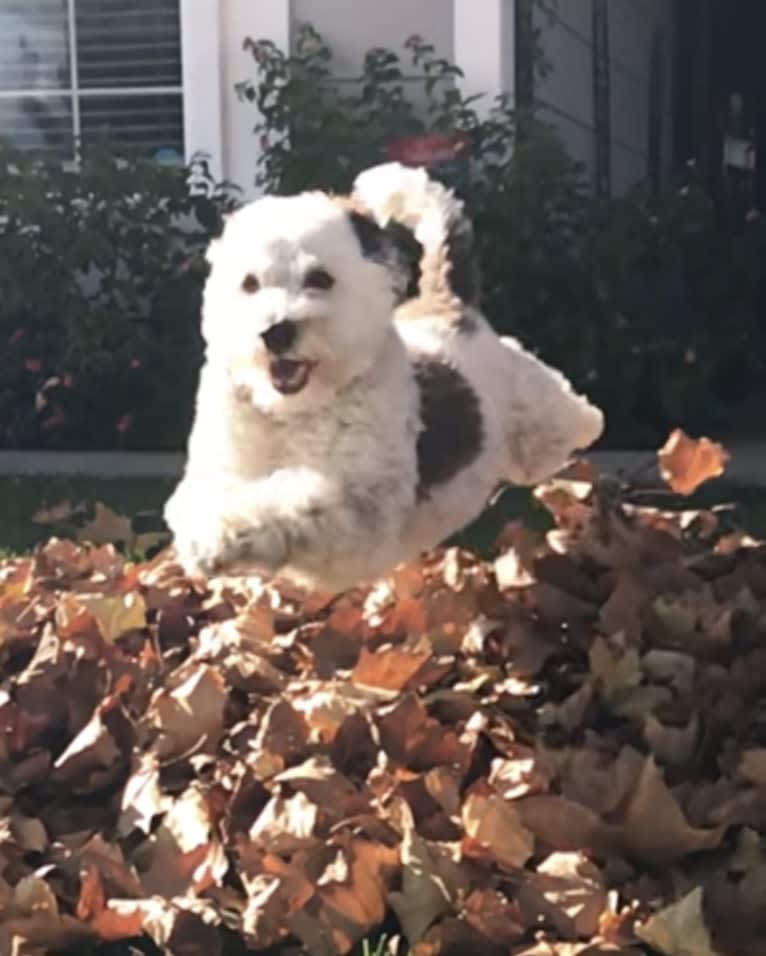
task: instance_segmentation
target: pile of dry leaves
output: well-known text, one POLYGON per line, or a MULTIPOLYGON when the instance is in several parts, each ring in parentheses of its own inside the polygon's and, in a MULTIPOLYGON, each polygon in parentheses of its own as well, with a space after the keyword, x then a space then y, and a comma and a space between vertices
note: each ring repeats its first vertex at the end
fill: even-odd
MULTIPOLYGON (((331 956, 365 948, 416 956, 555 956, 658 953, 668 956, 754 956, 766 952, 766 578, 766 548, 743 533, 722 532, 715 512, 671 512, 628 505, 614 483, 594 481, 584 471, 576 480, 553 482, 536 491, 557 525, 544 536, 510 525, 494 565, 453 549, 400 572, 388 583, 330 600, 231 577, 202 586, 185 578, 167 553, 142 566, 126 562, 109 546, 88 548, 55 538, 33 556, 0 564, 0 953, 174 953, 204 956, 247 951, 331 956)), ((722 469, 721 451, 676 438, 660 457, 668 480, 686 492, 722 469)))

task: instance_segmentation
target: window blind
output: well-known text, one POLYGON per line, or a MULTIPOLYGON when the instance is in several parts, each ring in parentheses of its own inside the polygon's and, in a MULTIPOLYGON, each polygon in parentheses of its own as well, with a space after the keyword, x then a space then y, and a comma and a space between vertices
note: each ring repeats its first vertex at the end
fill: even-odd
POLYGON ((22 147, 42 149, 64 157, 73 155, 77 141, 86 146, 104 131, 117 144, 145 155, 183 157, 183 115, 181 65, 179 0, 0 0, 0 134, 22 147))

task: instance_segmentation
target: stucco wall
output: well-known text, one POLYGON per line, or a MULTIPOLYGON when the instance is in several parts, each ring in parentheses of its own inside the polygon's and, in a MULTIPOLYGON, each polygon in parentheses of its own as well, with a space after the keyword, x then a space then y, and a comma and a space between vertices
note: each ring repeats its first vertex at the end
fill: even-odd
POLYGON ((385 47, 401 53, 407 36, 417 34, 435 45, 440 55, 452 58, 454 50, 453 31, 452 0, 389 0, 373 3, 361 3, 355 0, 292 0, 293 23, 310 22, 328 41, 334 52, 336 69, 340 78, 358 75, 364 53, 373 46, 385 47))

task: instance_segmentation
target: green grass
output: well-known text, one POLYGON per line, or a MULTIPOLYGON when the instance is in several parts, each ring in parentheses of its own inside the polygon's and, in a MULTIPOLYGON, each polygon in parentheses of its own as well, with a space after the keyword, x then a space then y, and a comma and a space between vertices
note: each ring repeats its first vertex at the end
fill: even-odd
POLYGON ((41 476, 9 477, 0 477, 0 553, 22 553, 31 550, 35 545, 51 536, 52 528, 34 523, 33 517, 42 506, 50 507, 64 500, 70 500, 73 504, 101 502, 118 514, 133 517, 144 512, 159 513, 175 484, 173 480, 149 478, 132 478, 53 477, 41 476))
MULTIPOLYGON (((118 514, 132 517, 143 514, 158 516, 175 483, 172 479, 155 478, 29 477, 0 477, 0 558, 30 551, 35 545, 51 536, 53 529, 35 523, 32 518, 41 507, 54 505, 69 499, 73 504, 101 502, 118 514)), ((491 554, 499 531, 508 520, 521 519, 531 527, 542 529, 551 526, 548 512, 533 498, 529 489, 509 488, 470 526, 454 537, 451 541, 483 555, 491 554)), ((634 500, 667 508, 709 507, 716 504, 732 503, 736 508, 731 522, 746 527, 755 537, 766 536, 766 487, 734 486, 722 481, 705 486, 694 498, 684 500, 666 493, 644 494, 634 500)), ((137 525, 136 530, 157 530, 157 518, 152 526, 144 528, 137 525)))

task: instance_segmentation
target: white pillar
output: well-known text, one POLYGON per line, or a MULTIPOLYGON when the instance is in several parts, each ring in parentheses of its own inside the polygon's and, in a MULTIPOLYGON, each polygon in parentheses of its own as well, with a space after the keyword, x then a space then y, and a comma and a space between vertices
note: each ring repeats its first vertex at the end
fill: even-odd
POLYGON ((498 95, 502 93, 513 94, 513 82, 515 67, 514 10, 515 0, 453 0, 454 34, 454 60, 464 73, 464 77, 460 82, 464 95, 484 94, 483 99, 476 102, 474 107, 480 115, 486 115, 498 95))
POLYGON ((249 37, 254 41, 269 39, 285 52, 289 51, 291 25, 290 0, 209 0, 222 10, 223 68, 223 122, 224 166, 226 178, 241 187, 249 199, 256 194, 254 182, 260 145, 253 130, 258 120, 257 108, 252 103, 240 101, 234 90, 235 84, 254 75, 256 66, 251 53, 243 49, 243 41, 249 37))
POLYGON ((220 6, 217 0, 181 0, 180 9, 185 152, 187 162, 198 152, 208 154, 211 173, 219 181, 223 174, 222 79, 221 55, 220 6))

